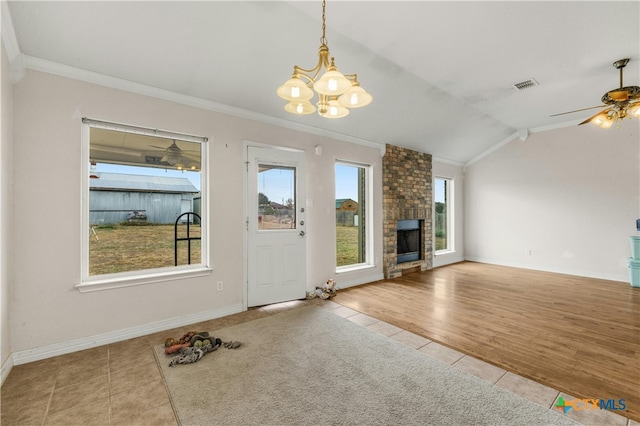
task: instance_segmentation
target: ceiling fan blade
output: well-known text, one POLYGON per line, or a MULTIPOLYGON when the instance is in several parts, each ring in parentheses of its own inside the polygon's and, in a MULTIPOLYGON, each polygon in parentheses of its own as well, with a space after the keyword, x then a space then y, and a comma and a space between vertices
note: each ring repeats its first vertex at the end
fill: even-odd
POLYGON ((599 108, 606 108, 606 105, 598 105, 600 106, 596 106, 570 111, 561 113, 550 115, 550 117, 558 116, 572 113, 579 112, 592 109, 599 108))
POLYGON ((95 143, 91 145, 91 151, 97 151, 116 154, 121 154, 131 156, 141 157, 143 154, 137 151, 125 148, 119 148, 111 146, 95 144, 95 143))
POLYGON ((200 152, 188 151, 188 152, 183 150, 181 154, 182 156, 183 157, 188 158, 194 160, 199 160, 201 156, 200 152))
POLYGON ((608 108, 595 114, 579 124, 580 125, 588 123, 592 121, 593 119, 602 114, 607 114, 605 113, 611 109, 608 108))
POLYGON ((166 147, 162 147, 153 145, 148 145, 151 147, 163 150, 163 151, 167 149, 166 147))

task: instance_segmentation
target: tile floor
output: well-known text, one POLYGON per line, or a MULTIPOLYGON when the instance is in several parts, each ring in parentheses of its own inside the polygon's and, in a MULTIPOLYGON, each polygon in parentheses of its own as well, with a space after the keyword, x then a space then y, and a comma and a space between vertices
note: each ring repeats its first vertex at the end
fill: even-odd
MULTIPOLYGON (((3 426, 44 425, 178 425, 152 348, 171 336, 177 338, 189 330, 211 331, 309 304, 316 304, 344 318, 446 363, 456 366, 493 384, 509 390, 551 409, 560 396, 570 400, 575 398, 461 353, 333 302, 314 299, 307 301, 296 301, 266 306, 230 316, 78 352, 13 367, 1 389, 0 422, 3 426)), ((637 422, 607 411, 571 411, 566 415, 585 425, 640 426, 637 422)))

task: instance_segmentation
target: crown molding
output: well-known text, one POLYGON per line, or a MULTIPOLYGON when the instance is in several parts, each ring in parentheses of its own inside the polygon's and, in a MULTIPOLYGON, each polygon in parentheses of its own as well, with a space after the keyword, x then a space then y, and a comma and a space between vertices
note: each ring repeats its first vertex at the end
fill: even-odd
POLYGON ((1 19, 1 34, 3 42, 9 61, 11 61, 21 54, 18 43, 8 6, 8 2, 2 0, 0 9, 1 19))
POLYGON ((465 163, 464 164, 465 168, 504 146, 516 139, 520 139, 523 142, 527 140, 530 135, 534 134, 563 128, 576 126, 580 124, 583 120, 574 120, 556 124, 518 131, 509 136, 491 147, 465 163), (524 133, 526 130, 526 137, 524 133))
POLYGON ((462 162, 447 159, 434 156, 432 156, 432 162, 436 162, 445 164, 459 167, 463 167, 465 164, 462 162))
POLYGON ((539 133, 542 132, 559 129, 569 127, 577 126, 585 120, 583 119, 577 119, 573 120, 560 123, 529 129, 529 134, 539 133))
POLYGON ((350 136, 335 132, 266 115, 192 96, 185 95, 167 90, 106 75, 30 56, 24 55, 26 68, 107 87, 190 106, 202 109, 290 129, 378 149, 383 155, 385 144, 375 142, 350 136))
POLYGON ((464 166, 465 169, 470 165, 476 162, 509 143, 518 137, 518 132, 516 132, 504 139, 499 142, 483 152, 465 163, 464 166))
POLYGON ((26 69, 24 61, 24 56, 20 51, 10 13, 8 8, 8 4, 6 1, 2 1, 0 10, 1 20, 1 35, 3 43, 7 56, 9 64, 9 74, 10 82, 14 84, 21 80, 24 77, 26 69))

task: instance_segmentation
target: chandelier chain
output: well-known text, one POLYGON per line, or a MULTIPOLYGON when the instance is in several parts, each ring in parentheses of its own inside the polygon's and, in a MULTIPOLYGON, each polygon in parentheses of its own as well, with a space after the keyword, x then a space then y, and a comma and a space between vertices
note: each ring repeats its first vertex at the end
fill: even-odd
POLYGON ((327 45, 327 42, 325 34, 326 28, 326 21, 325 12, 326 4, 326 0, 322 0, 322 36, 320 40, 322 45, 327 45))

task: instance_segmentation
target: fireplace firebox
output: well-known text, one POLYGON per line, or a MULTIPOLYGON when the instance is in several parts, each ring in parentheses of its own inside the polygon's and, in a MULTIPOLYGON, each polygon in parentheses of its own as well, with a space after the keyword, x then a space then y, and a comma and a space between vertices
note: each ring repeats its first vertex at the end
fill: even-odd
POLYGON ((421 220, 397 220, 397 257, 396 262, 399 264, 419 260, 422 258, 421 231, 421 220))

